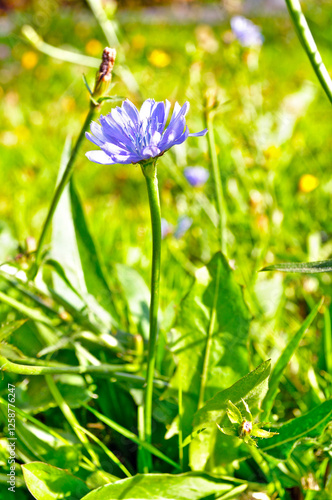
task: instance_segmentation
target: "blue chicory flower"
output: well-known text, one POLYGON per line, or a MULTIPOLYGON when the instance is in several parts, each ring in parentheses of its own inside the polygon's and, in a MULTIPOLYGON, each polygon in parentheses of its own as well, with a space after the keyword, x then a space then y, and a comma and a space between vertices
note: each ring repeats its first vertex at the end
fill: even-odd
POLYGON ((184 170, 184 175, 187 180, 191 186, 195 187, 199 187, 205 184, 209 177, 209 172, 206 168, 199 166, 195 167, 186 167, 184 170))
POLYGON ((87 158, 94 162, 102 164, 133 164, 145 161, 160 156, 174 145, 181 144, 190 136, 202 136, 207 133, 207 129, 197 133, 190 133, 186 124, 185 117, 189 109, 189 102, 185 102, 182 107, 176 102, 171 119, 166 129, 166 123, 171 106, 169 101, 157 102, 153 99, 147 99, 142 105, 139 111, 129 100, 125 100, 121 107, 117 107, 105 116, 100 116, 100 125, 93 121, 90 126, 91 133, 86 132, 86 137, 101 149, 86 153, 87 158))
POLYGON ((193 222, 193 219, 187 216, 183 216, 179 217, 178 222, 176 229, 174 233, 174 237, 178 239, 182 238, 191 226, 193 222))
POLYGON ((264 40, 264 37, 261 32, 261 29, 248 19, 242 16, 233 16, 230 21, 232 30, 235 36, 243 47, 261 46, 264 40))

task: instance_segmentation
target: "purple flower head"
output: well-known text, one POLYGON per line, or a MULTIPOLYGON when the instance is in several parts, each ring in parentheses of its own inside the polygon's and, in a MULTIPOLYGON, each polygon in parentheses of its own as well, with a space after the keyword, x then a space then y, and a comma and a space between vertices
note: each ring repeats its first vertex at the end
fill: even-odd
POLYGON ((195 167, 188 167, 184 169, 184 175, 187 180, 191 186, 195 187, 199 187, 205 184, 209 177, 209 172, 206 168, 199 166, 195 167))
POLYGON ((190 217, 186 216, 183 216, 179 217, 177 226, 174 235, 174 237, 178 239, 182 238, 191 226, 193 222, 193 221, 190 217))
POLYGON ((171 233, 173 229, 173 225, 169 223, 166 219, 162 218, 161 221, 161 231, 162 239, 164 239, 171 233))
POLYGON ((126 164, 142 162, 160 156, 174 145, 181 144, 190 136, 202 136, 207 133, 207 129, 197 133, 190 134, 186 123, 185 116, 189 109, 189 102, 185 103, 182 107, 176 102, 169 125, 165 128, 170 108, 170 101, 157 102, 153 99, 147 99, 142 105, 139 111, 129 100, 125 100, 120 107, 113 108, 107 116, 100 116, 100 124, 91 121, 90 129, 92 133, 86 133, 86 137, 101 149, 86 153, 87 158, 94 162, 102 164, 126 164))
POLYGON ((261 33, 261 29, 248 19, 242 16, 236 16, 232 17, 230 22, 232 30, 235 36, 243 47, 261 46, 264 40, 264 38, 261 33))

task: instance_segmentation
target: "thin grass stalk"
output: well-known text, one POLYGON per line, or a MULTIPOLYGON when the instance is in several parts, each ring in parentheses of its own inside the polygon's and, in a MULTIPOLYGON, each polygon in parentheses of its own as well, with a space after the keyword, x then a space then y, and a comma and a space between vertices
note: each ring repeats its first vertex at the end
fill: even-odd
POLYGON ((227 251, 226 232, 226 215, 224 197, 219 165, 215 142, 213 116, 213 111, 206 109, 205 114, 205 124, 209 132, 207 136, 208 140, 208 146, 212 169, 213 182, 215 187, 216 203, 219 220, 219 242, 220 248, 225 256, 227 251))
POLYGON ((211 316, 208 330, 207 335, 204 357, 200 388, 198 403, 198 410, 204 405, 205 397, 205 393, 208 376, 209 365, 210 363, 210 357, 213 337, 213 332, 215 325, 217 314, 217 305, 219 288, 220 278, 220 261, 218 261, 218 266, 217 270, 216 283, 215 287, 213 304, 211 312, 211 316))
POLYGON ((331 103, 332 103, 332 80, 324 64, 321 56, 301 8, 300 0, 285 0, 286 4, 299 39, 306 53, 321 85, 331 103))
POLYGON ((55 383, 53 379, 50 375, 45 375, 45 379, 49 389, 53 397, 60 409, 66 419, 70 425, 80 441, 86 449, 91 458, 94 465, 99 468, 101 467, 99 459, 96 453, 92 448, 88 439, 85 434, 81 430, 79 424, 74 414, 62 396, 55 383))

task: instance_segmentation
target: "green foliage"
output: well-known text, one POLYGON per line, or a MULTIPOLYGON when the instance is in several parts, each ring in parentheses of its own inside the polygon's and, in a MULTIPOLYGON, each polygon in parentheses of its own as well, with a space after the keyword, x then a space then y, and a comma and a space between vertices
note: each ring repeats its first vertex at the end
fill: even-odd
POLYGON ((230 401, 239 408, 246 412, 245 404, 252 408, 254 417, 259 412, 260 404, 266 393, 268 385, 268 379, 271 367, 270 361, 266 361, 260 365, 253 371, 239 380, 230 387, 218 393, 197 412, 194 418, 194 429, 198 429, 204 426, 205 430, 196 437, 191 443, 190 447, 191 463, 191 467, 197 470, 205 469, 215 473, 224 472, 223 467, 237 458, 239 450, 238 447, 240 443, 237 437, 224 436, 219 432, 218 427, 224 427, 228 421, 227 416, 227 409, 230 401))
POLYGON ((278 428, 278 434, 262 444, 261 447, 263 451, 274 457, 282 460, 286 459, 293 448, 300 440, 306 437, 313 437, 320 436, 327 424, 330 422, 332 414, 332 399, 323 403, 309 412, 302 416, 285 423, 282 427, 278 428))
POLYGON ((217 253, 208 265, 198 270, 195 277, 195 281, 180 305, 176 321, 169 344, 172 351, 176 357, 178 367, 170 382, 169 387, 163 397, 167 398, 176 395, 180 382, 184 395, 183 430, 185 437, 191 432, 191 421, 198 408, 205 400, 209 399, 217 392, 233 383, 239 375, 246 373, 248 365, 246 344, 249 326, 249 312, 243 298, 241 289, 234 279, 233 274, 225 258, 221 253, 217 253), (205 369, 206 379, 204 380, 202 374, 205 369))
POLYGON ((283 263, 265 267, 262 271, 279 271, 291 273, 302 273, 311 274, 328 272, 332 272, 332 260, 327 260, 325 261, 312 262, 304 263, 283 263))
POLYGON ((47 500, 65 498, 69 498, 73 500, 80 500, 88 491, 87 486, 78 478, 61 469, 39 462, 32 462, 22 466, 24 478, 29 490, 36 500, 47 500))
POLYGON ((297 333, 295 334, 287 345, 274 366, 269 381, 269 388, 263 400, 262 407, 264 418, 269 418, 270 412, 277 395, 279 383, 287 365, 287 364, 294 353, 301 339, 309 327, 316 316, 321 306, 323 301, 321 301, 314 308, 303 323, 297 333))
POLYGON ((178 475, 160 474, 137 475, 134 477, 120 481, 115 484, 107 485, 85 496, 83 500, 92 500, 127 499, 143 499, 148 500, 157 498, 161 500, 167 499, 178 500, 183 500, 188 499, 188 494, 190 491, 190 499, 197 500, 207 498, 223 498, 223 493, 230 492, 233 488, 232 484, 222 479, 216 478, 207 474, 193 473, 186 473, 178 475))
MULTIPOLYGON (((291 26, 279 15, 254 20, 263 30, 265 41, 261 50, 245 49, 231 37, 228 20, 216 26, 184 24, 173 26, 167 23, 146 25, 145 15, 135 11, 136 22, 127 22, 130 11, 109 14, 112 21, 102 28, 115 30, 120 41, 115 68, 116 93, 140 104, 145 97, 190 103, 189 129, 199 130, 206 119, 205 102, 213 99, 215 151, 209 151, 207 139, 193 140, 169 152, 157 161, 163 217, 174 227, 162 242, 159 336, 154 388, 152 444, 145 442, 142 427, 142 399, 147 367, 146 358, 149 323, 151 235, 145 185, 140 169, 130 165, 110 167, 87 163, 83 152, 92 146, 84 144, 76 159, 74 176, 64 193, 56 211, 49 245, 44 245, 41 269, 35 281, 29 279, 34 258, 32 237, 38 239, 53 191, 64 142, 59 181, 90 103, 81 76, 84 70, 88 86, 93 81, 98 58, 105 42, 99 22, 95 22, 87 5, 100 5, 96 0, 80 5, 61 7, 61 15, 47 15, 54 7, 48 0, 26 7, 26 12, 8 10, 8 22, 1 23, 0 58, 8 48, 8 63, 0 72, 0 134, 2 183, 0 187, 0 352, 0 425, 0 498, 7 498, 8 448, 8 383, 16 387, 16 500, 37 499, 194 498, 246 499, 259 492, 281 500, 296 498, 327 500, 332 496, 331 461, 332 374, 331 305, 331 189, 329 148, 330 132, 325 100, 306 61, 291 26), (183 175, 185 166, 200 165, 209 168, 212 155, 218 156, 227 222, 225 233, 227 255, 221 255, 213 175, 201 189, 190 186, 183 175), (21 34, 22 21, 31 23, 49 46, 65 47, 68 60, 82 63, 81 57, 89 52, 89 68, 52 58, 27 45, 21 34), (173 235, 179 216, 190 216, 194 223, 181 239, 173 235), (47 379, 59 392, 51 392, 44 376, 30 374, 45 367, 62 371, 47 379), (142 448, 153 454, 153 474, 143 474, 142 448), (252 423, 252 430, 244 440, 243 420, 252 423), (249 447, 253 434, 257 447, 249 447)), ((328 68, 332 64, 328 35, 332 12, 326 2, 322 6, 306 5, 311 27, 328 68)), ((120 99, 113 95, 103 103, 105 115, 120 99)))

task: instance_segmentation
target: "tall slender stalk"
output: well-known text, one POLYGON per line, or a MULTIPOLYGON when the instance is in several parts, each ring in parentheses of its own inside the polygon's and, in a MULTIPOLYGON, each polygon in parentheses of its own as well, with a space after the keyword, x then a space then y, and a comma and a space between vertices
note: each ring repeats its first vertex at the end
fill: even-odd
MULTIPOLYGON (((152 424, 152 408, 153 386, 156 352, 156 345, 158 329, 159 286, 160 276, 161 242, 161 216, 156 163, 155 158, 153 161, 142 165, 142 170, 146 180, 150 209, 152 232, 152 260, 151 283, 150 318, 150 325, 147 366, 146 384, 144 404, 144 437, 147 442, 151 444, 152 424)), ((151 459, 146 454, 148 463, 151 459)))
POLYGON ((92 447, 86 435, 82 432, 78 422, 75 415, 71 409, 62 396, 55 383, 53 379, 50 375, 45 375, 45 379, 49 389, 52 395, 64 416, 70 425, 80 441, 86 449, 90 456, 92 461, 96 468, 100 468, 100 462, 98 456, 92 447))
POLYGON ((35 256, 35 263, 32 275, 33 279, 39 268, 41 258, 41 254, 45 240, 57 206, 64 190, 72 174, 75 161, 83 140, 85 137, 85 133, 94 117, 98 107, 91 103, 89 111, 86 118, 73 149, 62 178, 56 188, 48 213, 39 239, 35 256))
POLYGON ((223 191, 219 165, 215 141, 213 119, 213 111, 209 109, 205 109, 205 121, 206 127, 209 132, 207 136, 208 142, 209 153, 211 161, 213 179, 215 187, 216 200, 217 210, 219 218, 219 236, 220 248, 222 252, 226 255, 226 237, 225 233, 226 229, 226 215, 223 191))
POLYGON ((332 103, 332 80, 324 64, 304 15, 301 9, 301 6, 299 0, 285 0, 288 9, 293 23, 295 27, 298 36, 314 70, 325 92, 331 103, 332 103))
POLYGON ((56 189, 39 239, 35 256, 35 262, 30 271, 30 278, 32 279, 36 276, 40 264, 42 248, 54 214, 57 206, 64 190, 72 174, 76 158, 79 150, 85 137, 85 133, 89 125, 93 119, 96 113, 101 107, 104 100, 109 99, 105 96, 111 82, 112 74, 115 58, 115 50, 106 47, 103 52, 101 65, 96 75, 95 83, 93 92, 89 90, 91 95, 89 111, 80 132, 68 161, 63 175, 56 189))
POLYGON ((218 265, 216 279, 213 303, 211 314, 210 322, 207 334, 203 365, 200 388, 198 403, 198 410, 203 406, 205 399, 205 392, 207 381, 210 358, 211 349, 213 337, 213 332, 215 325, 216 318, 217 312, 217 305, 219 288, 220 280, 220 261, 218 261, 218 265))

